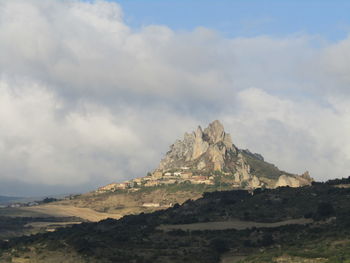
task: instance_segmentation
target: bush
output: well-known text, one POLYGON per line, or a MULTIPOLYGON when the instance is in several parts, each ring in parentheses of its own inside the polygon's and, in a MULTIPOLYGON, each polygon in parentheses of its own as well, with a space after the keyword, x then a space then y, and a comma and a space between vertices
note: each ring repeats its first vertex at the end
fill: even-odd
POLYGON ((47 197, 41 201, 43 202, 41 203, 49 203, 54 202, 59 200, 55 198, 51 198, 47 197))
POLYGON ((221 253, 227 252, 229 249, 229 244, 227 240, 218 238, 217 239, 213 239, 210 243, 210 247, 214 249, 216 252, 221 253))
POLYGON ((317 214, 322 217, 328 217, 334 214, 335 211, 332 205, 333 204, 327 203, 320 203, 318 206, 317 210, 317 214))
POLYGON ((274 242, 272 235, 273 234, 267 233, 265 233, 259 243, 261 244, 259 245, 266 246, 271 246, 274 242))

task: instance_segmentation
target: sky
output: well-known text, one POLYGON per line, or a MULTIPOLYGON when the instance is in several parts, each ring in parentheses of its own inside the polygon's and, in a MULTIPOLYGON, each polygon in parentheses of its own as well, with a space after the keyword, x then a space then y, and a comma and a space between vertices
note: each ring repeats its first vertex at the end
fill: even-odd
POLYGON ((343 1, 254 1, 136 0, 122 1, 36 0, 0 0, 0 195, 34 196, 84 192, 109 183, 143 176, 154 170, 173 142, 200 125, 205 128, 212 120, 219 119, 231 135, 235 146, 262 154, 266 160, 289 172, 300 174, 307 170, 317 181, 349 176, 350 152, 350 57, 349 18, 350 3, 343 1))
POLYGON ((215 30, 227 37, 252 37, 258 35, 266 35, 283 37, 289 34, 306 34, 321 35, 330 40, 338 40, 346 37, 349 31, 350 19, 348 13, 350 9, 350 1, 306 0, 308 1, 296 0, 292 1, 286 0, 220 0, 214 2, 211 0, 152 0, 148 1, 142 0, 123 0, 118 2, 124 10, 124 15, 126 23, 134 28, 138 28, 144 26, 152 24, 158 24, 165 25, 174 30, 180 30, 189 31, 201 26, 215 30))

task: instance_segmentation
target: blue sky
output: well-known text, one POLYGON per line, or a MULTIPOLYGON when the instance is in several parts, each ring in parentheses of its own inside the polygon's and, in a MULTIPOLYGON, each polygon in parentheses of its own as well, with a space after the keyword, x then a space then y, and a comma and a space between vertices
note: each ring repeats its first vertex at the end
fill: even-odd
POLYGON ((229 37, 245 36, 266 35, 275 36, 279 37, 291 34, 303 34, 320 35, 330 41, 335 41, 343 38, 348 34, 350 27, 350 1, 335 1, 309 0, 305 1, 299 0, 292 1, 282 0, 215 0, 119 0, 118 3, 122 6, 126 21, 132 27, 137 28, 144 25, 155 24, 161 24, 166 25, 175 30, 191 30, 196 27, 202 26, 214 29, 229 37))

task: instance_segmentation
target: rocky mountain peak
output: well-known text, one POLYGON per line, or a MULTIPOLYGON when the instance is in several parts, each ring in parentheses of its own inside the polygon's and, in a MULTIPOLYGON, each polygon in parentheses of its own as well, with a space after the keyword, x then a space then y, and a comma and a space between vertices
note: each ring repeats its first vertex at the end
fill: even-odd
POLYGON ((223 126, 218 120, 216 120, 209 124, 209 125, 204 131, 204 133, 211 144, 217 143, 223 140, 225 135, 224 127, 223 126))
POLYGON ((144 177, 135 179, 121 183, 114 183, 101 188, 97 191, 103 193, 104 192, 129 189, 131 191, 135 191, 140 190, 140 187, 152 187, 163 185, 188 183, 193 184, 204 184, 208 185, 214 189, 220 189, 223 185, 228 189, 244 189, 265 188, 271 188, 287 186, 296 187, 310 185, 313 180, 307 171, 302 175, 291 174, 280 170, 274 165, 265 161, 260 154, 251 152, 247 149, 238 149, 232 142, 230 134, 226 133, 222 124, 217 120, 208 125, 204 130, 199 125, 195 131, 189 133, 185 133, 182 140, 177 140, 171 145, 169 150, 161 161, 157 169, 152 173, 144 177))
POLYGON ((223 170, 224 164, 228 151, 232 152, 236 152, 236 149, 232 142, 231 136, 225 132, 223 125, 217 120, 216 120, 211 123, 203 130, 200 125, 193 133, 185 133, 183 140, 178 140, 172 145, 170 150, 160 164, 157 170, 162 171, 168 170, 179 167, 187 167, 187 166, 201 170, 205 169, 208 170, 223 170))
POLYGON ((311 183, 312 179, 307 172, 300 176, 280 171, 277 167, 272 164, 265 162, 263 157, 259 154, 250 152, 248 149, 244 150, 238 149, 232 142, 230 134, 226 133, 224 127, 220 121, 216 120, 208 125, 204 130, 199 125, 194 132, 184 134, 183 140, 178 140, 172 145, 166 155, 161 161, 158 167, 155 171, 156 177, 166 174, 170 174, 175 171, 178 174, 185 171, 200 175, 207 174, 213 174, 219 172, 228 176, 227 178, 233 177, 228 182, 233 180, 235 184, 239 185, 243 184, 245 188, 255 188, 264 186, 269 187, 282 186, 286 185, 295 186, 307 185, 311 183))

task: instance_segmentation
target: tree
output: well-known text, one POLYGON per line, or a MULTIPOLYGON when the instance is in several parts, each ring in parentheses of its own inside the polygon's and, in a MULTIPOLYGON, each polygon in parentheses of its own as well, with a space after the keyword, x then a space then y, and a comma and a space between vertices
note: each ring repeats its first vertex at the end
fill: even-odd
POLYGON ((210 243, 210 247, 212 247, 216 252, 221 253, 227 252, 229 249, 229 245, 227 240, 219 238, 215 238, 217 239, 213 239, 210 243))
POLYGON ((271 246, 274 242, 273 237, 271 233, 264 233, 264 234, 260 242, 261 245, 264 246, 271 246))
POLYGON ((317 210, 317 214, 322 217, 328 217, 334 214, 335 211, 333 205, 330 203, 323 202, 319 204, 317 210))

